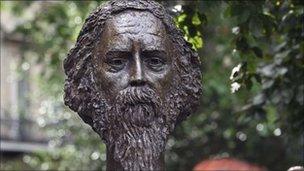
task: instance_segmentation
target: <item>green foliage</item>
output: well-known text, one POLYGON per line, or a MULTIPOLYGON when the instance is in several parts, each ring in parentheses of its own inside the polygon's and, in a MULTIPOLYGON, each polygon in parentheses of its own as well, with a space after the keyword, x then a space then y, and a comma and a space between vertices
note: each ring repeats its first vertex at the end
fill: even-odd
POLYGON ((283 129, 293 129, 287 131, 292 131, 297 135, 304 132, 304 119, 301 115, 304 113, 303 92, 304 85, 303 81, 304 73, 303 44, 303 19, 304 13, 303 6, 297 5, 292 1, 268 1, 260 3, 252 2, 241 3, 233 1, 229 2, 228 15, 237 19, 236 27, 240 30, 235 34, 233 42, 237 51, 240 54, 243 65, 241 72, 242 76, 234 80, 242 84, 250 89, 253 78, 261 84, 262 89, 258 95, 254 97, 248 109, 257 112, 261 115, 266 115, 265 107, 273 105, 278 106, 277 109, 281 116, 278 122, 283 129))
MULTIPOLYGON (((7 1, 1 2, 4 10, 8 11, 16 17, 22 20, 22 24, 17 26, 11 35, 19 35, 29 43, 23 45, 23 58, 21 63, 28 63, 40 66, 41 69, 38 75, 33 81, 40 86, 36 93, 39 99, 43 99, 40 104, 39 110, 40 114, 44 116, 43 121, 47 123, 40 128, 45 130, 51 140, 49 144, 52 149, 47 152, 43 152, 33 155, 24 155, 21 163, 31 170, 86 170, 105 169, 105 145, 100 143, 100 139, 88 126, 83 124, 75 114, 71 114, 69 110, 65 108, 62 102, 63 98, 64 75, 62 65, 64 59, 68 51, 74 44, 84 21, 90 11, 96 8, 101 3, 93 1, 76 1, 56 2, 48 1, 44 2, 32 1, 7 1)), ((12 169, 16 169, 8 163, 2 168, 12 169)), ((20 70, 21 77, 24 73, 24 70, 20 70)))
POLYGON ((198 49, 203 47, 203 41, 201 31, 204 24, 206 24, 207 20, 205 15, 198 10, 199 9, 194 10, 194 4, 190 6, 183 6, 183 11, 175 18, 175 22, 178 27, 184 31, 184 38, 190 43, 191 43, 193 48, 197 50, 198 49))
MULTIPOLYGON (((232 1, 214 4, 206 1, 185 2, 181 9, 187 9, 177 16, 177 21, 184 23, 188 17, 187 28, 195 27, 195 22, 190 23, 190 18, 196 18, 196 10, 209 19, 199 28, 194 28, 204 36, 205 49, 198 51, 203 58, 203 69, 205 70, 203 80, 204 85, 203 108, 200 113, 192 117, 178 128, 169 143, 170 150, 167 159, 171 169, 175 170, 186 170, 202 159, 214 156, 219 157, 233 156, 263 165, 272 170, 288 169, 292 164, 301 163, 301 142, 300 137, 303 132, 304 119, 303 114, 303 79, 304 75, 303 64, 303 51, 300 50, 303 43, 303 7, 290 1, 283 2, 267 1, 232 1), (232 96, 229 91, 228 85, 231 81, 242 87, 236 95, 232 96), (228 73, 232 64, 240 66, 239 70, 234 72, 230 80, 228 73), (284 21, 293 9, 293 23, 288 23, 284 21), (277 161, 282 161, 278 165, 277 161)), ((188 30, 184 27, 180 27, 187 36, 188 30)))
MULTIPOLYGON (((176 25, 184 32, 186 40, 192 44, 202 58, 203 64, 203 84, 204 92, 202 100, 202 105, 198 113, 192 116, 178 127, 168 142, 166 158, 167 170, 188 170, 201 160, 213 157, 226 157, 231 156, 266 166, 269 170, 285 170, 292 165, 300 165, 301 160, 300 153, 301 146, 299 137, 303 132, 304 119, 303 100, 304 85, 303 54, 304 49, 303 36, 303 5, 298 1, 230 1, 226 2, 216 1, 174 1, 162 2, 168 6, 180 5, 181 9, 174 12, 176 25), (236 94, 231 94, 230 86, 231 82, 241 86, 239 90, 235 87, 236 94)), ((24 62, 35 62, 43 67, 40 77, 35 80, 40 83, 40 94, 48 100, 41 102, 46 120, 50 120, 56 123, 57 127, 47 130, 52 139, 51 143, 58 149, 45 153, 23 156, 23 162, 32 169, 97 170, 105 167, 105 147, 100 142, 98 136, 65 108, 62 103, 64 76, 62 69, 62 62, 69 49, 73 46, 84 20, 90 11, 98 6, 99 2, 91 1, 38 2, 30 1, 20 2, 1 2, 1 10, 9 11, 16 16, 23 19, 23 23, 15 30, 13 34, 20 34, 32 43, 24 45, 24 62), (42 4, 40 10, 33 15, 28 16, 26 10, 35 4, 42 4)))

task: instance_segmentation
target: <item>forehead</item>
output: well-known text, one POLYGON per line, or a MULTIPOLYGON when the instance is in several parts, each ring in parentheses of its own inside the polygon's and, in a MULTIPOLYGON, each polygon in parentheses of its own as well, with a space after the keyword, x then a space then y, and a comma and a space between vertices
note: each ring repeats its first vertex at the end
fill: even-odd
POLYGON ((150 34, 155 35, 153 34, 160 36, 164 34, 164 27, 160 19, 156 18, 154 15, 149 12, 143 11, 133 11, 127 10, 114 16, 108 21, 108 25, 112 28, 113 28, 116 33, 121 34, 127 33, 132 34, 150 34))
POLYGON ((149 12, 143 11, 127 10, 123 12, 115 15, 111 18, 106 21, 104 31, 103 31, 101 43, 107 46, 105 48, 118 48, 116 47, 130 49, 130 47, 134 41, 139 42, 143 48, 164 48, 167 39, 166 32, 165 28, 161 20, 157 18, 149 12))

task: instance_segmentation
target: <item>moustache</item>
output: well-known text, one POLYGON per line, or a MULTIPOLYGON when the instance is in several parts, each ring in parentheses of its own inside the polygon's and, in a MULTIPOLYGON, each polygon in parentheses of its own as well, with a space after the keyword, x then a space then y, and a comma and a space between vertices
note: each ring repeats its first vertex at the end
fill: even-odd
POLYGON ((120 91, 119 94, 116 99, 121 104, 128 105, 147 104, 152 104, 157 105, 154 107, 159 107, 160 104, 161 106, 161 101, 155 90, 154 90, 148 86, 144 86, 142 87, 128 87, 125 89, 120 91))

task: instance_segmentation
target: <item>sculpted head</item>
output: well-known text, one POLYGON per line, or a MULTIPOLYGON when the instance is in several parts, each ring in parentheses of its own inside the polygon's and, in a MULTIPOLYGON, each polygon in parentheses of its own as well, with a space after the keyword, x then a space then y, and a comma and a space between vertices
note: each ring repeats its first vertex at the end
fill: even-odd
POLYGON ((64 67, 67 77, 65 87, 65 104, 73 110, 102 137, 108 148, 113 150, 113 157, 125 170, 157 169, 156 162, 164 150, 168 136, 173 130, 177 123, 185 119, 189 114, 193 113, 198 104, 201 91, 200 77, 201 79, 200 64, 198 56, 184 39, 182 34, 176 27, 172 19, 163 7, 157 3, 149 0, 138 0, 132 1, 123 0, 119 1, 111 1, 96 9, 87 19, 78 37, 75 47, 70 52, 64 63, 64 67))

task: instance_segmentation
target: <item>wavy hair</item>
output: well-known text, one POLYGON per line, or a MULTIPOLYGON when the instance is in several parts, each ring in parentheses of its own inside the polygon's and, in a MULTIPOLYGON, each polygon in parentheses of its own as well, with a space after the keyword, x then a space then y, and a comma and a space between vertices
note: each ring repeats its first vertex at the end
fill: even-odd
POLYGON ((180 55, 174 59, 174 66, 178 72, 173 81, 177 92, 176 97, 173 98, 178 108, 179 112, 178 116, 174 117, 174 120, 181 121, 194 111, 199 104, 199 100, 202 90, 200 80, 201 80, 200 61, 197 53, 192 49, 190 44, 184 40, 182 32, 177 28, 172 18, 162 5, 152 0, 113 0, 103 4, 93 11, 86 20, 80 32, 75 45, 69 52, 64 62, 64 70, 67 77, 65 81, 65 90, 64 103, 74 111, 78 113, 81 118, 87 123, 92 126, 93 122, 91 117, 97 112, 93 111, 97 108, 93 101, 100 95, 96 87, 92 61, 94 54, 94 50, 102 39, 101 34, 104 28, 105 23, 107 19, 116 14, 126 10, 135 10, 148 11, 161 20, 165 27, 167 33, 180 55))

